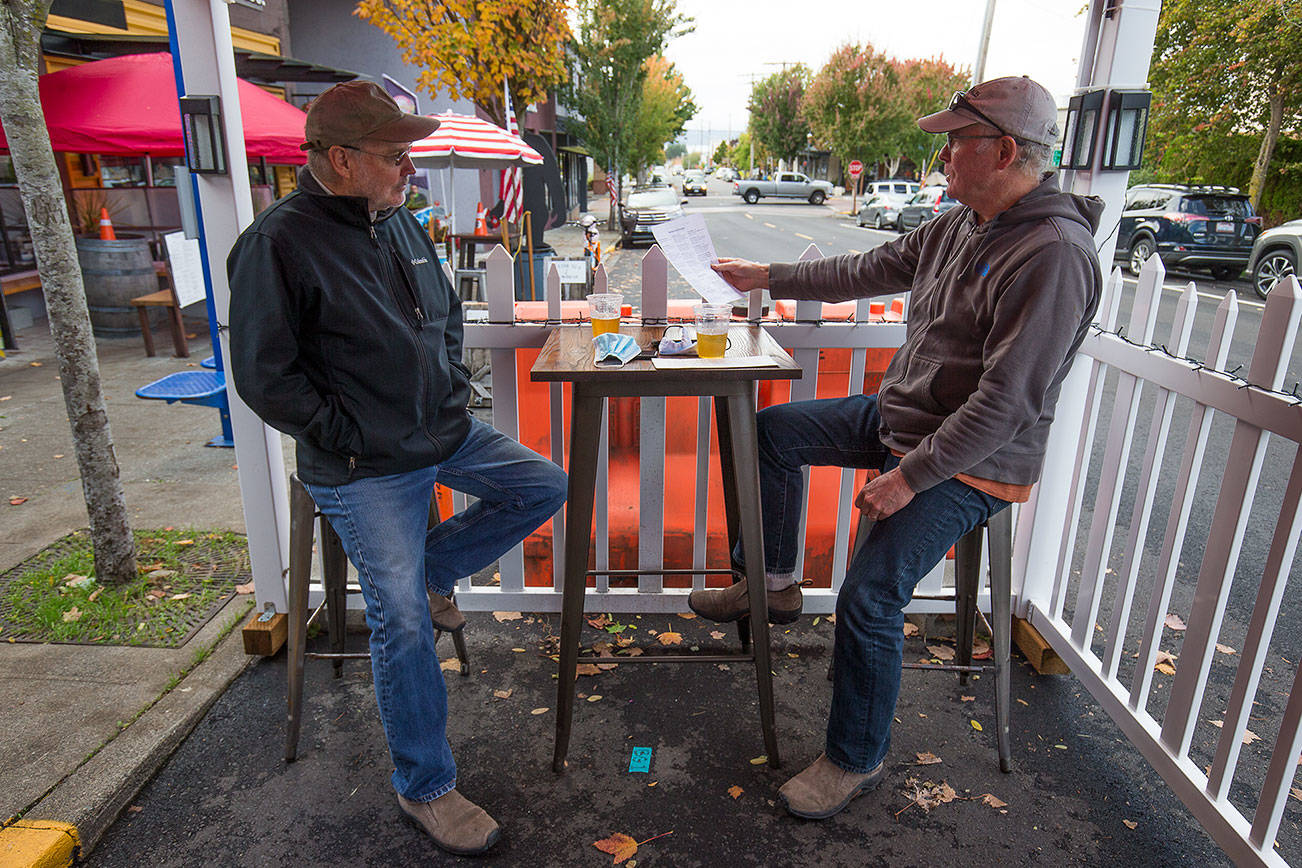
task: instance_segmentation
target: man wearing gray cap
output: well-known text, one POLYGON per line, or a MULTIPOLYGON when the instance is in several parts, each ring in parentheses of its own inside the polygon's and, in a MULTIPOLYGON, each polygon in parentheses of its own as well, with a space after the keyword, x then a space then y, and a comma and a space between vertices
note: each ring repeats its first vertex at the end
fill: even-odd
POLYGON ((267 424, 295 438, 298 475, 338 534, 364 592, 376 697, 394 767, 392 780, 402 812, 449 852, 474 855, 488 850, 501 836, 496 821, 457 791, 457 770, 446 736, 447 699, 433 630, 457 631, 465 620, 449 597, 456 581, 489 565, 558 510, 564 498, 567 477, 559 467, 468 414, 469 373, 462 363, 462 311, 429 237, 402 205, 412 166, 409 147, 438 127, 435 119, 404 113, 382 88, 358 80, 329 88, 308 107, 305 132, 308 160, 297 190, 269 207, 243 232, 229 255, 231 368, 238 394, 267 424), (473 505, 426 530, 435 482, 473 495, 473 505))
MULTIPOLYGON (((947 109, 919 119, 921 129, 948 137, 941 153, 950 195, 964 205, 866 253, 788 264, 721 260, 714 269, 741 291, 769 289, 772 297, 830 301, 911 291, 905 341, 894 357, 876 395, 789 403, 759 413, 760 473, 769 609, 773 621, 792 622, 802 609, 795 571, 805 464, 880 470, 859 492, 854 503, 874 524, 850 565, 836 605, 833 694, 824 753, 779 790, 789 812, 812 820, 830 817, 881 781, 900 681, 903 611, 916 585, 963 535, 1012 502, 1025 501, 1039 474, 1060 385, 1097 309, 1102 279, 1093 238, 1103 203, 1060 191, 1049 161, 1058 134, 1054 98, 1026 76, 986 81, 954 96, 947 109)), ((728 588, 697 591, 689 599, 694 612, 717 621, 737 620, 746 613, 745 580, 728 588)))

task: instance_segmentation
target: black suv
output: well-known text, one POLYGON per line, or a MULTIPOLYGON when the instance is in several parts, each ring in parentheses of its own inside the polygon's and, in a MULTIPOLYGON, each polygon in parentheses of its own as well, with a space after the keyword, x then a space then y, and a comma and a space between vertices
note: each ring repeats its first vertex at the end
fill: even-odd
POLYGON ((1260 217, 1256 216, 1248 198, 1233 187, 1154 184, 1134 187, 1127 192, 1120 224, 1115 258, 1126 262, 1131 274, 1137 275, 1143 263, 1156 251, 1166 266, 1207 269, 1216 280, 1226 280, 1238 276, 1247 265, 1254 241, 1260 230, 1260 217))

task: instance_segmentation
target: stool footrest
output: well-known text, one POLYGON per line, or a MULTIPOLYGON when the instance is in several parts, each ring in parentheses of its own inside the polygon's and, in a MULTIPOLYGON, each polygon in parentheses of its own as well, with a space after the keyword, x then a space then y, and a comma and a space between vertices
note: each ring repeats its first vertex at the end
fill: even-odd
POLYGON ((599 657, 578 657, 578 664, 592 664, 611 663, 615 664, 636 663, 710 663, 755 662, 755 656, 751 654, 728 654, 716 655, 682 654, 644 655, 634 657, 621 657, 617 656, 599 657))
POLYGON ((302 657, 314 659, 369 659, 371 655, 367 652, 305 652, 302 657))

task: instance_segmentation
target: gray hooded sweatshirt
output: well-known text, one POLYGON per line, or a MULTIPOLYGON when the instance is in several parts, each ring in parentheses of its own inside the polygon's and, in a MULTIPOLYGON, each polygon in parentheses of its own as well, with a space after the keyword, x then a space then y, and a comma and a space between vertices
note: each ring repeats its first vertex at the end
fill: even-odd
POLYGON ((1002 483, 1025 485, 1037 482, 1060 386, 1098 308, 1102 279, 1093 238, 1104 205, 1100 200, 1060 192, 1055 175, 1049 175, 1020 201, 982 225, 969 207, 956 207, 914 231, 865 253, 770 266, 771 297, 836 301, 911 291, 905 341, 886 371, 879 393, 882 443, 904 456, 899 467, 912 490, 922 491, 961 473, 1002 483))

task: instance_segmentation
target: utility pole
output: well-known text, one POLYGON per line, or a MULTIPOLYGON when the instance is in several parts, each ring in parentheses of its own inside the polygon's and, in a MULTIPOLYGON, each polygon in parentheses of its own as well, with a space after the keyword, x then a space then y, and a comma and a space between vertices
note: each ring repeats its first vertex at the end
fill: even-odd
POLYGON ((985 72, 985 67, 995 8, 996 0, 987 0, 982 30, 978 48, 978 53, 971 84, 974 85, 984 80, 985 72))

